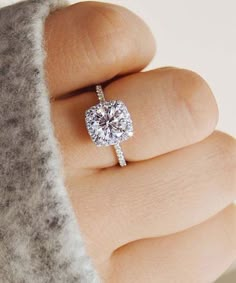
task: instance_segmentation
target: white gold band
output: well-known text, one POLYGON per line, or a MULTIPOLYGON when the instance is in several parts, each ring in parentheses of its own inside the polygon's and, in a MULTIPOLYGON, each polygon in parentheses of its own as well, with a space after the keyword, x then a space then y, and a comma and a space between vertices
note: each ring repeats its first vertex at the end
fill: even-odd
POLYGON ((114 144, 115 151, 118 158, 119 163, 121 167, 123 167, 127 165, 124 155, 123 151, 120 144, 116 144, 115 146, 114 144))
MULTIPOLYGON (((118 143, 119 144, 114 145, 115 152, 117 156, 119 163, 120 166, 123 167, 127 165, 124 155, 123 151, 120 144, 118 143)), ((107 101, 105 99, 105 95, 103 89, 101 85, 96 85, 96 93, 99 100, 99 102, 103 102, 107 101)))
POLYGON ((96 93, 98 97, 100 103, 101 102, 105 102, 106 101, 105 98, 104 92, 102 86, 100 85, 96 85, 96 93))

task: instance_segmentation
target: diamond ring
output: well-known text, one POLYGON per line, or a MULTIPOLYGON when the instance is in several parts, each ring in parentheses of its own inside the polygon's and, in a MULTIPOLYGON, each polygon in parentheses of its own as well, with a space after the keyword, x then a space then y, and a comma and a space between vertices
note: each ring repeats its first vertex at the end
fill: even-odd
POLYGON ((96 89, 96 93, 100 102, 97 105, 93 106, 86 111, 85 116, 86 126, 89 134, 92 140, 98 147, 103 146, 114 146, 116 155, 117 155, 120 166, 127 166, 126 161, 120 143, 130 138, 133 134, 133 125, 132 120, 125 104, 121 100, 116 100, 106 101, 102 86, 97 84, 96 89))

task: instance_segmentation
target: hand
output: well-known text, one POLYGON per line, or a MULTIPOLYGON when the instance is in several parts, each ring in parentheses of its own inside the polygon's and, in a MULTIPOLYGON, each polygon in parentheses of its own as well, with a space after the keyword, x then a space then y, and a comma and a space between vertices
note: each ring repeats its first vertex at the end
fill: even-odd
POLYGON ((212 282, 236 259, 236 210, 232 203, 236 196, 236 142, 231 136, 218 132, 214 132, 218 117, 217 107, 210 89, 201 77, 190 71, 174 68, 163 68, 145 72, 139 72, 149 63, 155 52, 154 40, 147 26, 135 15, 122 7, 94 2, 84 2, 55 12, 47 18, 45 31, 47 52, 46 69, 50 93, 55 99, 51 104, 55 131, 63 155, 66 184, 86 245, 87 250, 104 282, 121 283, 186 283, 201 283, 212 282), (98 148, 92 143, 86 129, 84 119, 85 111, 98 102, 94 91, 80 91, 85 87, 112 80, 105 89, 107 99, 120 99, 127 105, 133 119, 135 136, 122 144, 128 164, 124 169, 117 166, 117 160, 112 147, 98 148), (65 94, 74 92, 73 96, 61 99, 65 94))

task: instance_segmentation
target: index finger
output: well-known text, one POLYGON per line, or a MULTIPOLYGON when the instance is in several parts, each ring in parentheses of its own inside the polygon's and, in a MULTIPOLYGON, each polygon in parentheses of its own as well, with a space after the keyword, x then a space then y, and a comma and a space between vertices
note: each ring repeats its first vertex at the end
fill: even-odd
POLYGON ((46 64, 45 64, 49 90, 54 97, 91 85, 109 80, 116 76, 141 70, 149 63, 155 52, 155 43, 152 35, 149 29, 143 21, 136 15, 124 8, 116 5, 94 2, 86 2, 73 5, 55 12, 48 17, 45 28, 45 40, 47 55, 46 64))

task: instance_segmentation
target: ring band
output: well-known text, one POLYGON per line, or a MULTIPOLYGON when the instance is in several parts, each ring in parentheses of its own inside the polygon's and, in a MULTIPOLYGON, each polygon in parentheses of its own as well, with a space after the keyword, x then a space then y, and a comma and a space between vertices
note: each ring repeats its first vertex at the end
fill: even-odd
POLYGON ((89 134, 93 142, 98 146, 114 146, 115 150, 120 166, 123 167, 127 165, 120 143, 130 138, 133 134, 133 125, 132 120, 125 104, 121 100, 116 100, 106 101, 103 89, 101 85, 96 85, 96 92, 99 102, 97 105, 93 106, 86 111, 85 116, 86 126, 89 134))

